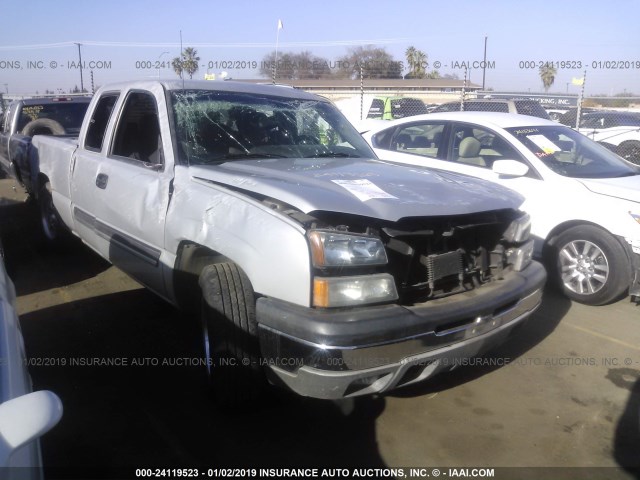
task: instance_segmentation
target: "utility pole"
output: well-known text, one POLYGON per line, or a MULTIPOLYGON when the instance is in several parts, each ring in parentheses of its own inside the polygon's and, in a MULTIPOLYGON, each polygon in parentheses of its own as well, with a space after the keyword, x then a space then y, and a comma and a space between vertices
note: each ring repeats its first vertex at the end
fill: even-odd
POLYGON ((79 60, 80 68, 80 81, 81 85, 80 88, 82 94, 84 92, 83 77, 83 69, 81 53, 81 45, 83 44, 79 43, 75 42, 75 43, 78 47, 79 60))

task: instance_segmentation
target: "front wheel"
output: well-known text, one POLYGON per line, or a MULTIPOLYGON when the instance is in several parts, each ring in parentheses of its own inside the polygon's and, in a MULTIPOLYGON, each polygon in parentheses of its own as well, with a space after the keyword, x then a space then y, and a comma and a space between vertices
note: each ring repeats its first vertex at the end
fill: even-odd
POLYGON ((254 291, 246 274, 234 263, 212 264, 204 268, 200 276, 199 281, 202 292, 201 319, 203 335, 203 347, 210 386, 217 402, 227 407, 240 406, 250 402, 260 395, 266 386, 266 378, 261 365, 256 316, 254 291))
POLYGON ((582 225, 568 229, 558 236, 554 243, 556 255, 556 280, 566 296, 578 302, 590 305, 602 305, 610 302, 621 296, 629 286, 631 273, 627 256, 621 244, 611 235, 596 227, 588 225, 582 225))

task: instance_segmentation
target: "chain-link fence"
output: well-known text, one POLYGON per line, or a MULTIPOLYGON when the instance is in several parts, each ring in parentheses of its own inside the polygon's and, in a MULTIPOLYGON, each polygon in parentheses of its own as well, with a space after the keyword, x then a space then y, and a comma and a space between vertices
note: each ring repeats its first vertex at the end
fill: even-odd
MULTIPOLYGON (((627 160, 640 165, 640 97, 608 97, 600 96, 583 98, 579 95, 515 94, 498 93, 490 91, 467 91, 463 88, 448 95, 450 101, 441 101, 442 94, 430 94, 426 91, 414 96, 397 94, 386 96, 364 93, 365 83, 362 94, 353 96, 351 103, 351 118, 371 120, 392 120, 430 113, 464 111, 475 111, 512 113, 538 117, 555 121, 576 129, 590 138, 600 143, 627 160), (356 112, 359 106, 361 113, 356 112)), ((336 104, 346 113, 349 113, 349 100, 336 100, 336 104)))

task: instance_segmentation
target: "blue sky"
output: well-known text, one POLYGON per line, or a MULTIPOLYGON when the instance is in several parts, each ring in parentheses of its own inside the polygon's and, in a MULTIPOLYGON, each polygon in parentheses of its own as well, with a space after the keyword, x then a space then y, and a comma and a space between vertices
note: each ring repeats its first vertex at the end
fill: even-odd
MULTIPOLYGON (((496 63, 494 68, 486 71, 486 85, 496 90, 517 91, 543 91, 537 68, 527 68, 522 62, 565 62, 566 68, 559 68, 551 93, 578 93, 579 88, 569 83, 587 72, 586 94, 614 94, 626 91, 640 96, 640 0, 620 0, 611 2, 543 0, 523 2, 500 0, 443 2, 403 0, 391 2, 317 0, 227 1, 183 0, 179 2, 137 1, 82 2, 31 0, 27 11, 22 2, 2 0, 0 4, 3 19, 0 29, 0 90, 12 93, 26 93, 61 88, 66 90, 80 83, 76 42, 82 42, 82 60, 94 62, 94 84, 157 76, 176 77, 170 68, 159 72, 155 67, 156 62, 168 61, 179 54, 180 30, 184 46, 194 46, 201 57, 199 79, 208 69, 212 74, 226 70, 233 78, 257 78, 258 74, 248 62, 259 62, 275 47, 278 19, 282 19, 284 26, 279 35, 279 52, 309 51, 332 61, 346 53, 348 46, 370 44, 385 48, 398 60, 404 61, 404 50, 412 45, 428 54, 429 63, 441 62, 440 73, 456 73, 462 78, 465 72, 452 63, 482 61, 484 37, 488 37, 487 59, 496 63), (237 63, 238 69, 221 68, 224 62, 237 63)), ((471 69, 471 82, 482 84, 482 70, 471 69)), ((84 70, 84 84, 90 85, 89 71, 84 70)))

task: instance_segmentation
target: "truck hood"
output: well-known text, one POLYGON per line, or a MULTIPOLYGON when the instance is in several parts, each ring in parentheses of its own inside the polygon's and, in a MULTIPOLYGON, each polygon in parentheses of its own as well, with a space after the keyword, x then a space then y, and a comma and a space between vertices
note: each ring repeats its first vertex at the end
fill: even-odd
POLYGON ((509 208, 517 209, 524 199, 517 193, 489 182, 462 175, 427 169, 396 165, 377 160, 342 158, 279 158, 274 159, 233 161, 217 165, 198 165, 189 167, 191 178, 198 179, 279 200, 295 207, 305 213, 320 211, 338 212, 392 221, 407 217, 455 215, 509 208))
POLYGON ((586 188, 595 193, 608 196, 636 202, 640 203, 640 175, 635 175, 626 177, 599 179, 579 179, 578 181, 583 184, 586 188))

